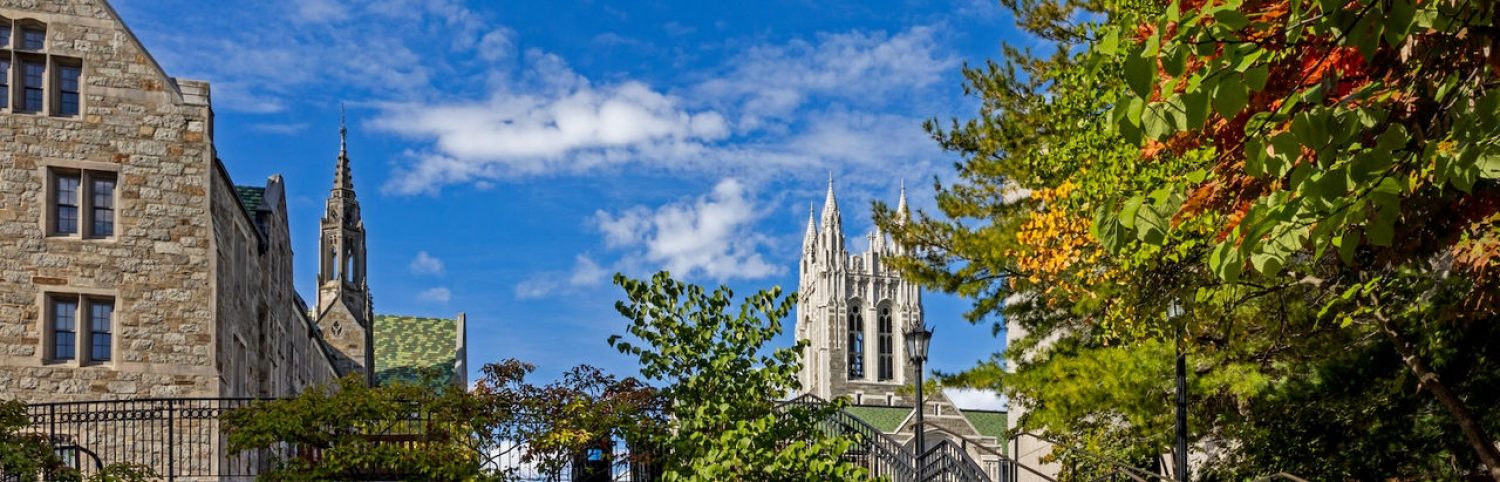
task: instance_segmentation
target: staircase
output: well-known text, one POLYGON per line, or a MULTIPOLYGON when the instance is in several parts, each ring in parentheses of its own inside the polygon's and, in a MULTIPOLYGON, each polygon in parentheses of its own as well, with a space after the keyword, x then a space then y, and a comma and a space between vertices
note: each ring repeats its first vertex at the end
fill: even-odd
MULTIPOLYGON (((918 458, 901 443, 865 422, 843 411, 836 411, 820 422, 819 426, 826 434, 847 439, 854 445, 844 456, 846 460, 867 469, 871 478, 888 480, 892 482, 1001 482, 992 480, 968 454, 963 448, 947 439, 931 447, 918 458)), ((780 405, 777 410, 784 415, 789 408, 827 409, 828 402, 812 395, 804 395, 780 405)), ((1009 470, 1001 470, 1000 475, 1008 474, 1009 470)))

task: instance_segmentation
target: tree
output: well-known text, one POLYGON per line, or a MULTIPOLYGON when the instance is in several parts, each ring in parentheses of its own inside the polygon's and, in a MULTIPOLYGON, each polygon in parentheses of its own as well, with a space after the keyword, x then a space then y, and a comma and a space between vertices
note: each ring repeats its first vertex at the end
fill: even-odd
POLYGON ((472 392, 447 388, 430 377, 423 383, 398 382, 370 388, 357 377, 345 377, 338 385, 310 389, 291 399, 267 401, 227 413, 224 419, 231 452, 265 449, 280 456, 272 470, 260 475, 265 480, 326 480, 370 475, 427 480, 518 480, 525 464, 544 474, 560 474, 586 449, 595 446, 602 438, 648 432, 660 425, 655 391, 631 378, 620 380, 586 364, 573 368, 560 380, 538 386, 525 379, 536 367, 515 359, 486 364, 472 392))
POLYGON ((851 443, 818 430, 817 423, 840 407, 812 408, 793 406, 778 415, 777 400, 797 391, 798 360, 805 343, 791 348, 769 349, 764 345, 782 330, 781 321, 793 307, 794 295, 782 299, 779 287, 760 292, 741 301, 737 313, 731 314, 734 293, 723 285, 708 294, 702 287, 679 282, 663 271, 645 282, 617 274, 613 281, 625 290, 627 299, 616 304, 617 310, 631 322, 626 331, 633 340, 617 335, 610 338, 611 346, 638 359, 643 377, 661 382, 668 426, 650 441, 662 451, 666 480, 705 481, 733 480, 792 481, 865 480, 864 470, 841 459, 851 443))
POLYGON ((1498 474, 1493 438, 1500 416, 1479 409, 1500 404, 1500 332, 1495 327, 1493 254, 1496 241, 1497 114, 1495 2, 1327 1, 1005 1, 1023 28, 1058 47, 1050 56, 1006 48, 1004 61, 966 70, 967 89, 982 100, 976 119, 928 128, 943 147, 964 156, 955 185, 935 185, 941 220, 920 212, 912 223, 877 205, 877 223, 917 254, 893 262, 921 284, 974 298, 971 322, 1001 315, 1029 334, 998 357, 949 381, 1000 388, 1031 409, 1022 425, 1144 464, 1165 451, 1171 388, 1167 360, 1176 345, 1188 350, 1192 364, 1192 437, 1223 442, 1223 457, 1208 462, 1207 471, 1228 477, 1283 470, 1324 478, 1498 474), (1189 307, 1189 316, 1170 320, 1161 314, 1174 299, 1189 307), (1382 413, 1414 424, 1384 424, 1360 413, 1382 413), (1315 422, 1291 427, 1284 420, 1315 422))

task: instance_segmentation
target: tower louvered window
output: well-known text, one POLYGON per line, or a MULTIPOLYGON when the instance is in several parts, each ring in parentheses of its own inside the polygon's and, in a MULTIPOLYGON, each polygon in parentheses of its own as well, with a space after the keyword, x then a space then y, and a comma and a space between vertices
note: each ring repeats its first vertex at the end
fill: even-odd
POLYGON ((864 378, 864 328, 862 316, 858 306, 850 306, 848 320, 848 378, 852 380, 864 378))
POLYGON ((881 305, 878 316, 878 349, 878 380, 885 381, 894 379, 893 332, 893 323, 890 304, 881 305))

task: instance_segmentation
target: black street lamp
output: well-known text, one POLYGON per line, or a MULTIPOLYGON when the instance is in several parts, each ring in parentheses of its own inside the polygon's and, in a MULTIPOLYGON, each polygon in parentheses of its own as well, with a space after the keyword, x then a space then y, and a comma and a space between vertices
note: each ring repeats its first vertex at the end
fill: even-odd
POLYGON ((923 418, 923 364, 927 358, 932 331, 924 326, 920 325, 913 325, 904 333, 907 352, 910 361, 916 365, 916 378, 915 456, 914 461, 918 463, 918 469, 920 474, 920 457, 925 449, 924 442, 924 436, 925 428, 923 418))
POLYGON ((1178 321, 1183 314, 1183 310, 1177 301, 1173 300, 1170 304, 1167 311, 1168 319, 1176 325, 1175 347, 1176 355, 1176 432, 1174 460, 1175 464, 1175 474, 1179 482, 1188 482, 1187 402, 1186 361, 1186 355, 1182 345, 1185 329, 1186 320, 1178 321))

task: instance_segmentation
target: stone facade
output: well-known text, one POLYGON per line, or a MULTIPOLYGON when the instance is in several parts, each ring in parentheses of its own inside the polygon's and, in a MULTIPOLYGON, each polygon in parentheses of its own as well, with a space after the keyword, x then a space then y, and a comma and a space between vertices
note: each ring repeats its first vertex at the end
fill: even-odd
POLYGON ((167 76, 104 0, 0 0, 0 33, 8 34, 0 49, 9 88, 0 117, 0 253, 0 332, 0 397, 36 401, 161 397, 282 396, 335 376, 331 360, 292 285, 292 267, 284 190, 279 177, 267 182, 260 205, 246 207, 215 152, 209 85, 167 76), (71 336, 71 348, 57 343, 59 333, 71 336), (27 76, 32 65, 38 66, 40 83, 27 76), (41 103, 27 103, 34 89, 41 103))
MULTIPOLYGON (((856 404, 911 405, 898 390, 915 378, 914 367, 910 366, 902 335, 908 327, 922 324, 921 291, 916 285, 905 280, 882 262, 882 256, 898 254, 898 248, 879 231, 866 235, 871 248, 865 253, 848 253, 845 248, 841 220, 833 185, 830 179, 820 226, 810 209, 799 272, 796 339, 809 342, 800 381, 805 391, 823 398, 847 396, 856 404)), ((905 207, 904 190, 899 208, 905 207)))
MULTIPOLYGON (((852 403, 851 415, 885 419, 868 423, 909 444, 915 436, 914 397, 900 393, 916 382, 916 367, 909 362, 903 335, 909 328, 924 325, 921 289, 884 263, 882 258, 906 252, 878 230, 866 236, 870 249, 862 253, 849 253, 845 248, 842 221, 831 178, 820 220, 810 208, 799 267, 799 296, 796 318, 796 340, 809 342, 799 380, 805 392, 827 399, 843 398, 852 403)), ((940 392, 924 394, 924 420, 928 425, 925 438, 929 446, 946 439, 969 448, 970 456, 984 468, 998 467, 1003 434, 995 414, 966 414, 940 392)), ((897 203, 897 214, 908 216, 904 187, 897 203)))

